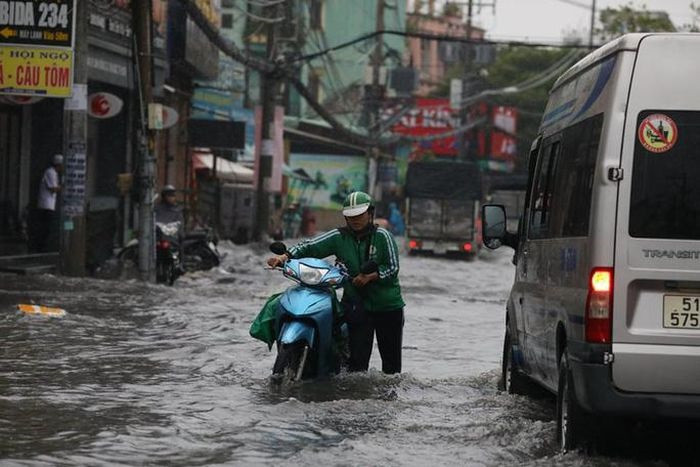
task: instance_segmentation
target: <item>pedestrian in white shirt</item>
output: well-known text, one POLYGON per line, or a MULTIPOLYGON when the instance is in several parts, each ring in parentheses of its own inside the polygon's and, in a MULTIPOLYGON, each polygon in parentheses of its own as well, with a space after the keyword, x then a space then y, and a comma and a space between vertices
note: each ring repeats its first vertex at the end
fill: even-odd
POLYGON ((60 153, 53 156, 52 165, 45 170, 39 185, 36 225, 37 232, 36 237, 36 248, 41 252, 45 252, 56 246, 54 237, 57 229, 57 218, 56 207, 58 194, 62 189, 60 176, 63 171, 63 157, 60 153))

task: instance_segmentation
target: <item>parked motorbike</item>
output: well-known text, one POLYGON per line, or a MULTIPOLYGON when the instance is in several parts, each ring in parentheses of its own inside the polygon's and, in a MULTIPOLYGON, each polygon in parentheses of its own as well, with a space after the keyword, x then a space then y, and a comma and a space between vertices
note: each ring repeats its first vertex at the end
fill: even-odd
POLYGON ((186 272, 190 272, 200 270, 207 270, 219 266, 224 256, 217 249, 218 239, 211 229, 206 229, 194 231, 186 234, 183 240, 183 265, 186 272))
MULTIPOLYGON (((280 268, 284 276, 298 284, 287 289, 279 298, 274 326, 277 346, 277 355, 272 371, 272 381, 279 384, 287 380, 291 382, 333 374, 339 371, 347 354, 347 324, 342 321, 342 315, 335 291, 351 278, 343 264, 331 265, 324 260, 313 258, 290 259, 280 268)), ((271 251, 279 255, 286 253, 286 246, 280 242, 275 242, 270 247, 271 251)), ((362 272, 367 273, 376 270, 376 263, 370 262, 362 267, 362 272)))
MULTIPOLYGON (((182 273, 180 249, 178 234, 181 222, 161 223, 156 222, 156 281, 159 283, 165 283, 172 286, 174 282, 182 273)), ((133 239, 118 253, 117 257, 121 264, 131 263, 138 266, 139 243, 137 239, 133 239)))

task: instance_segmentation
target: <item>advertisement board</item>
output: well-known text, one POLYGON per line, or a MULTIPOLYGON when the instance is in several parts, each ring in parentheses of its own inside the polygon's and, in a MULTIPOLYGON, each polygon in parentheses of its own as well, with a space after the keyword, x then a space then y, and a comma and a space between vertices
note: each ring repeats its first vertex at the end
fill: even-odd
POLYGON ((72 49, 54 48, 46 48, 0 45, 0 94, 6 94, 64 98, 71 96, 71 87, 73 79, 73 53, 72 49))
POLYGON ((73 47, 74 33, 75 0, 10 1, 0 0, 0 44, 18 44, 34 46, 65 47, 69 48, 73 47))
MULTIPOLYGON (((402 115, 392 128, 393 133, 417 137, 433 136, 442 133, 448 132, 454 128, 459 127, 459 115, 450 106, 449 99, 441 98, 417 98, 414 103, 405 106, 399 105, 385 108, 382 117, 386 121, 398 115, 402 115)), ((424 153, 430 152, 435 155, 456 156, 458 152, 457 139, 454 134, 447 137, 414 142, 415 151, 424 153)))
POLYGON ((289 165, 293 171, 303 170, 309 177, 308 181, 299 181, 290 185, 288 194, 289 198, 312 208, 333 209, 340 209, 346 196, 353 191, 367 191, 367 162, 365 156, 356 156, 291 153, 289 165))

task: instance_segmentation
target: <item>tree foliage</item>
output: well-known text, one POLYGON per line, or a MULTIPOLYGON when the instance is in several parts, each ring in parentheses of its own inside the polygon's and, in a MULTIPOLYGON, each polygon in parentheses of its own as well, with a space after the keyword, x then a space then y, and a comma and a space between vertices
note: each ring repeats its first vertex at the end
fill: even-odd
POLYGON ((650 11, 643 7, 640 9, 634 9, 631 4, 618 8, 606 8, 600 11, 599 17, 601 26, 597 31, 598 38, 605 42, 627 33, 640 32, 671 32, 677 30, 675 26, 671 21, 668 14, 663 11, 650 11))

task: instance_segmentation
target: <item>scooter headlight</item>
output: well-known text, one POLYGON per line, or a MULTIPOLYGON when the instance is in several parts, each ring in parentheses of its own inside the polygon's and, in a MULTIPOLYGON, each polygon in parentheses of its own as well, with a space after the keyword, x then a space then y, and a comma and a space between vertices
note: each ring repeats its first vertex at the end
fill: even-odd
POLYGON ((329 270, 324 268, 316 268, 308 266, 303 263, 299 265, 300 280, 304 283, 310 285, 318 285, 322 279, 329 270))

